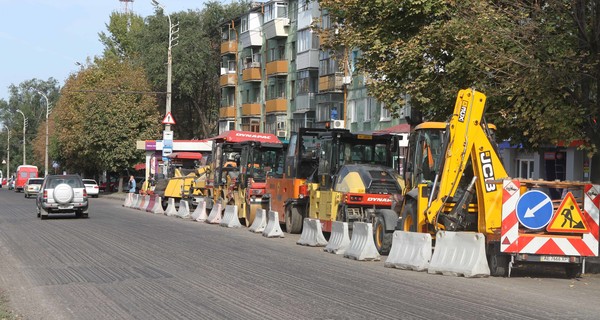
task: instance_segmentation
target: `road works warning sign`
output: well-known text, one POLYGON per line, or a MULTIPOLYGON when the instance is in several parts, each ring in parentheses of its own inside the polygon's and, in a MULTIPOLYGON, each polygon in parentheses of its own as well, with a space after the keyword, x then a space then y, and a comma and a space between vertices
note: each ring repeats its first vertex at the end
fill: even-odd
POLYGON ((548 225, 547 230, 549 232, 580 233, 586 233, 590 231, 589 227, 580 208, 579 207, 572 193, 569 192, 560 205, 553 218, 548 225))

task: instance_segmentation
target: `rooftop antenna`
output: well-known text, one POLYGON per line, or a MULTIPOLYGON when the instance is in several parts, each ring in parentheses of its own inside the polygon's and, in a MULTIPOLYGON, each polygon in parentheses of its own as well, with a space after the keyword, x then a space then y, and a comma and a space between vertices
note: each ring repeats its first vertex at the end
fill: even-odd
POLYGON ((122 9, 125 14, 128 14, 129 12, 129 3, 133 3, 134 0, 119 0, 122 4, 122 9))

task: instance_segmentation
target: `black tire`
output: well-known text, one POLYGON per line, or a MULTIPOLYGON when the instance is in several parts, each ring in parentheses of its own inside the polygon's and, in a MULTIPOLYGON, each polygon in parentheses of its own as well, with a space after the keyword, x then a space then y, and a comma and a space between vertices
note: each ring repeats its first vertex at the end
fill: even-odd
POLYGON ((37 208, 37 216, 39 219, 41 215, 40 210, 41 209, 37 208))
POLYGON ((509 256, 505 254, 497 253, 493 253, 493 249, 488 248, 488 250, 492 252, 487 255, 488 264, 490 271, 490 275, 496 277, 508 277, 508 272, 509 256))
POLYGON ((48 216, 46 215, 40 215, 40 219, 42 220, 46 220, 48 216))
POLYGON ((382 255, 388 255, 390 251, 392 244, 393 236, 393 232, 387 232, 386 227, 385 220, 383 216, 380 215, 375 218, 373 229, 373 234, 375 245, 378 251, 382 255))
POLYGON ((291 204, 286 207, 285 212, 285 223, 286 231, 291 234, 299 234, 302 232, 303 222, 303 218, 301 213, 299 209, 296 205, 291 204))
POLYGON ((83 216, 83 212, 81 211, 77 211, 75 212, 76 218, 82 218, 83 216))
POLYGON ((403 209, 400 224, 401 222, 401 226, 400 230, 404 231, 417 232, 417 222, 416 203, 412 200, 408 200, 405 204, 403 209))
POLYGON ((581 272, 582 270, 582 265, 580 264, 569 264, 565 265, 565 271, 567 278, 580 278, 582 274, 581 272))
POLYGON ((28 198, 28 195, 26 194, 23 195, 25 196, 23 197, 28 198))

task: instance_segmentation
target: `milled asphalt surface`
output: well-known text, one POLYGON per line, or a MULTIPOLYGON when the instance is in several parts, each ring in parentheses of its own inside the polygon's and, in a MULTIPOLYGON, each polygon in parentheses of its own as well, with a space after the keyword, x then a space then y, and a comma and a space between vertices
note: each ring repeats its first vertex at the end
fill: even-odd
POLYGON ((326 253, 322 249, 295 245, 298 235, 288 235, 282 239, 267 239, 244 228, 232 229, 160 215, 155 215, 122 207, 124 193, 92 199, 89 219, 75 219, 67 215, 42 221, 35 217, 34 199, 24 199, 22 195, 0 189, 0 287, 8 293, 11 307, 25 319, 383 319, 597 319, 600 309, 597 299, 600 288, 600 276, 586 275, 580 279, 565 279, 561 271, 543 271, 531 274, 516 270, 512 278, 469 279, 385 268, 382 262, 361 262, 326 253))

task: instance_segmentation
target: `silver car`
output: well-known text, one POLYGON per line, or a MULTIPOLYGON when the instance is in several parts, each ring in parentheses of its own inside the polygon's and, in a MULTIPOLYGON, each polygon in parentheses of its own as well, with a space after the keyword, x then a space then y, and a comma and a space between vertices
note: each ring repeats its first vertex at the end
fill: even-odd
POLYGON ((45 178, 39 193, 36 199, 37 214, 42 220, 47 218, 49 214, 75 213, 76 217, 81 218, 88 218, 88 196, 82 180, 79 175, 50 175, 45 178))
POLYGON ((28 198, 33 195, 37 195, 38 194, 42 184, 44 180, 43 178, 29 178, 24 187, 24 194, 25 198, 28 198))

